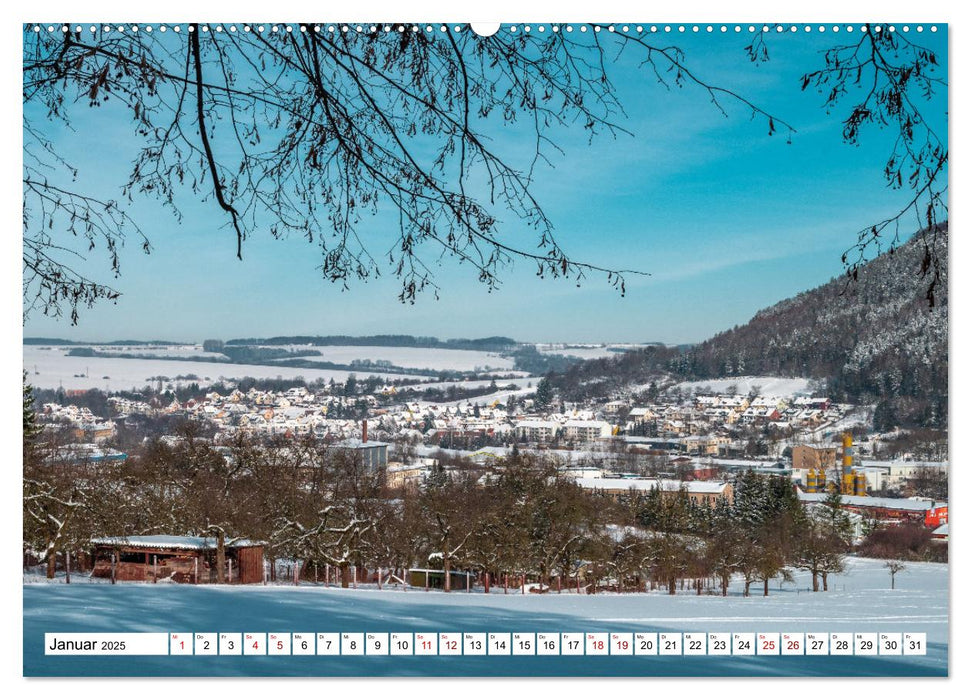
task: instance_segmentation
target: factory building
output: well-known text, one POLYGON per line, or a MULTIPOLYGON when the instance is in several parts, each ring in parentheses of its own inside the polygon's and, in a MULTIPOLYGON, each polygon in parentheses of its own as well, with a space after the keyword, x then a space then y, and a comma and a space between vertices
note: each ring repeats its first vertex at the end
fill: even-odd
POLYGON ((836 454, 835 448, 822 449, 805 446, 797 446, 793 448, 793 469, 808 469, 804 484, 806 493, 825 493, 834 489, 846 496, 867 496, 868 476, 866 469, 855 469, 855 452, 851 433, 844 433, 842 441, 842 449, 839 456, 840 468, 835 470, 836 454), (830 449, 832 453, 832 466, 830 462, 830 449))

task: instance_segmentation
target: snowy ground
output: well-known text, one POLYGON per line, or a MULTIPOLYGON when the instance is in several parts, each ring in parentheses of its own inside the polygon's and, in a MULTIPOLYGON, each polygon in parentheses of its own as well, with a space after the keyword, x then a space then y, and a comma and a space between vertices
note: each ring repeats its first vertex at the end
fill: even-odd
POLYGON ((621 352, 639 349, 647 346, 636 344, 569 344, 547 343, 545 344, 536 344, 536 348, 540 353, 561 355, 580 358, 584 360, 618 356, 621 352))
POLYGON ((435 592, 329 588, 321 586, 195 586, 139 584, 99 585, 24 584, 24 675, 247 675, 354 676, 392 675, 527 676, 879 676, 946 675, 948 671, 948 565, 914 563, 897 576, 897 590, 889 590, 889 577, 881 561, 850 560, 848 573, 831 579, 829 592, 809 593, 807 575, 799 573, 794 584, 773 584, 770 596, 743 598, 736 584, 728 598, 680 593, 673 597, 662 593, 578 595, 574 593, 530 595, 494 588, 491 595, 435 592), (419 631, 496 632, 724 631, 729 632, 927 632, 928 656, 707 657, 471 657, 44 657, 44 632, 69 632, 415 632, 419 631))
POLYGON ((514 359, 490 352, 433 348, 360 346, 312 346, 313 350, 318 351, 321 355, 309 355, 300 358, 310 361, 329 362, 346 365, 356 360, 387 361, 398 367, 463 372, 513 369, 514 359))
POLYGON ((377 371, 363 370, 358 372, 224 363, 199 362, 188 359, 184 361, 66 356, 70 348, 26 345, 23 349, 23 366, 28 372, 28 382, 39 388, 52 389, 61 386, 66 390, 77 389, 84 390, 96 388, 108 391, 118 391, 139 388, 152 383, 148 378, 158 376, 174 378, 180 375, 197 375, 201 386, 223 379, 238 379, 243 377, 266 378, 289 378, 302 377, 308 381, 319 379, 344 382, 351 373, 360 377, 374 375, 385 378, 422 379, 413 375, 399 375, 377 371))
MULTIPOLYGON (((429 389, 447 389, 451 387, 467 389, 476 389, 487 387, 495 380, 497 386, 503 387, 512 384, 526 390, 525 393, 531 393, 535 391, 535 386, 543 378, 520 372, 505 371, 501 373, 502 378, 494 380, 484 379, 437 382, 430 382, 402 387, 403 391, 413 390, 419 392, 429 389), (533 387, 527 387, 530 383, 533 387)), ((443 405, 450 404, 479 403, 481 406, 487 397, 490 403, 497 396, 504 397, 512 393, 523 393, 518 390, 508 391, 503 390, 498 393, 464 399, 457 402, 447 402, 443 405)))
POLYGON ((730 386, 735 386, 737 394, 744 396, 748 394, 754 387, 758 387, 759 394, 763 396, 786 397, 811 394, 809 387, 811 379, 802 378, 793 378, 762 376, 754 377, 736 377, 679 383, 673 386, 687 392, 697 392, 709 387, 713 393, 724 393, 730 386))
MULTIPOLYGON (((229 358, 222 353, 205 352, 202 345, 189 344, 187 345, 159 346, 155 345, 90 345, 84 347, 90 347, 100 353, 115 355, 134 354, 159 357, 175 357, 188 359, 197 358, 218 359, 225 360, 229 358)), ((64 347, 65 353, 71 347, 64 347)))

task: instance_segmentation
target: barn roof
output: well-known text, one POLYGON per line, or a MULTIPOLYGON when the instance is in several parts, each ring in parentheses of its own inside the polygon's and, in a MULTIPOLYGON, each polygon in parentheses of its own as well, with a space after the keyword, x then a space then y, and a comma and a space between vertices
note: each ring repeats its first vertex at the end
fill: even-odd
MULTIPOLYGON (((213 550, 217 548, 217 538, 209 537, 175 536, 171 535, 135 535, 133 536, 113 536, 92 538, 91 543, 95 545, 160 549, 213 550)), ((227 538, 226 547, 236 548, 240 547, 259 546, 263 543, 240 538, 236 539, 227 538)))

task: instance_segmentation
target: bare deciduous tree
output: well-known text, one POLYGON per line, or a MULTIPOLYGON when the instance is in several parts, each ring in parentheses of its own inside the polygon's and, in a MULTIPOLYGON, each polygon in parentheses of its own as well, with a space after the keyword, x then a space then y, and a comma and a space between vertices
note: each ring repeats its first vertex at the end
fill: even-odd
POLYGON ((539 277, 581 279, 598 272, 623 295, 627 270, 572 258, 556 241, 553 224, 532 192, 536 166, 555 150, 559 127, 577 126, 589 134, 620 134, 624 113, 613 82, 613 62, 620 53, 633 52, 643 74, 665 87, 691 86, 706 93, 718 110, 730 100, 767 122, 769 133, 791 127, 731 90, 708 83, 687 66, 683 52, 646 33, 614 33, 605 26, 585 25, 583 31, 479 36, 468 29, 426 32, 395 24, 362 31, 331 31, 311 25, 265 28, 203 24, 180 33, 98 27, 91 33, 75 25, 53 33, 26 27, 23 54, 24 143, 23 200, 25 314, 35 309, 53 317, 67 313, 76 324, 79 309, 118 296, 118 291, 85 275, 70 262, 93 248, 106 249, 113 274, 120 272, 119 247, 134 236, 148 252, 151 244, 121 203, 88 194, 53 133, 73 127, 76 102, 96 107, 105 118, 127 113, 139 144, 123 193, 129 203, 137 195, 156 197, 179 217, 183 193, 213 202, 233 235, 236 256, 242 258, 245 238, 260 230, 278 238, 295 235, 321 246, 320 276, 345 287, 353 280, 367 280, 388 271, 401 281, 400 301, 412 303, 423 290, 437 294, 436 269, 445 258, 463 265, 490 291, 499 285, 502 271, 517 260, 533 264, 539 277), (380 211, 396 219, 397 233, 386 240, 369 232, 364 219, 380 211), (514 145, 496 145, 495 132, 515 125, 522 126, 514 145))
POLYGON ((895 589, 895 576, 906 569, 904 563, 898 560, 892 560, 886 562, 884 566, 889 570, 891 577, 891 589, 895 589))
MULTIPOLYGON (((934 307, 937 289, 945 283, 946 259, 941 257, 938 241, 942 238, 946 241, 946 228, 941 227, 948 217, 947 192, 947 169, 949 152, 945 134, 938 134, 927 111, 927 102, 948 88, 935 52, 888 25, 874 25, 859 34, 858 41, 833 46, 824 52, 824 67, 803 74, 802 90, 815 89, 822 97, 826 111, 837 111, 850 102, 849 112, 843 118, 843 139, 849 145, 858 146, 868 128, 889 129, 895 138, 882 168, 887 187, 910 192, 909 198, 901 209, 858 231, 856 243, 842 255, 848 278, 855 281, 861 267, 877 254, 898 248, 914 229, 919 231, 924 253, 918 275, 927 280, 926 295, 929 305, 934 307)), ((749 49, 754 60, 768 58, 761 33, 749 49)))

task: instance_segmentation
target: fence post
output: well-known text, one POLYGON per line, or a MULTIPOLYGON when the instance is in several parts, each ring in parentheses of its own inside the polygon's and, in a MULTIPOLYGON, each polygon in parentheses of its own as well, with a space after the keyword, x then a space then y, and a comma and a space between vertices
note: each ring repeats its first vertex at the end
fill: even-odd
POLYGON ((111 558, 111 584, 116 584, 116 567, 117 555, 113 551, 111 558))

